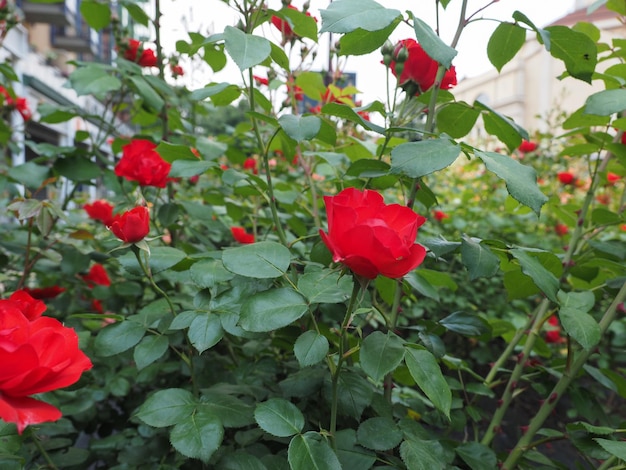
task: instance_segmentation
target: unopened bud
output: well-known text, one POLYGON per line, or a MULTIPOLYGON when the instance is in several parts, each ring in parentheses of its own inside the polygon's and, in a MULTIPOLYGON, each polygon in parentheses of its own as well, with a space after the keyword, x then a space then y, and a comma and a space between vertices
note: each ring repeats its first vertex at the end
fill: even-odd
POLYGON ((395 56, 395 61, 398 63, 404 63, 409 57, 409 53, 407 48, 403 46, 397 52, 395 56))
POLYGON ((394 51, 394 46, 389 40, 385 41, 385 42, 381 48, 381 52, 383 56, 392 56, 392 55, 394 51))

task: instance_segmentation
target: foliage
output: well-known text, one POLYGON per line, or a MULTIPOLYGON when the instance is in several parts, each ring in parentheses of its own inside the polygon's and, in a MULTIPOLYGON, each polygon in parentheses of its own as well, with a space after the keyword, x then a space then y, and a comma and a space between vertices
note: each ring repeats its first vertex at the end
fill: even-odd
MULTIPOLYGON (((148 26, 155 44, 132 42, 134 54, 120 54, 111 64, 76 62, 67 82, 77 95, 97 99, 103 112, 93 113, 79 107, 41 104, 31 119, 42 124, 88 121, 88 131, 78 131, 71 146, 35 142, 23 127, 10 127, 12 108, 2 112, 0 140, 6 149, 0 173, 3 226, 0 241, 3 292, 58 286, 66 290, 46 300, 49 314, 79 333, 81 348, 94 364, 75 386, 47 393, 42 398, 62 410, 62 419, 29 427, 21 436, 13 423, 0 423, 1 468, 88 468, 345 469, 392 468, 405 469, 622 468, 626 460, 623 419, 626 328, 623 318, 626 242, 624 213, 626 148, 624 40, 604 44, 592 24, 538 28, 520 11, 498 26, 485 49, 498 71, 517 55, 529 30, 565 68, 564 79, 604 84, 578 111, 551 119, 552 134, 530 133, 509 117, 481 102, 463 103, 439 86, 452 65, 462 30, 478 14, 464 11, 454 43, 446 44, 417 13, 392 10, 373 0, 334 0, 317 18, 295 8, 269 9, 259 1, 228 2, 238 14, 238 24, 212 34, 193 32, 177 41, 178 58, 164 58, 159 29, 159 2, 153 19, 131 0, 118 5, 134 22, 148 26), (324 199, 350 187, 379 191, 387 204, 399 203, 427 218, 416 240, 429 251, 423 263, 400 278, 354 276, 324 244, 319 231, 329 232, 324 199), (340 86, 342 57, 379 51, 389 76, 389 102, 356 103, 356 89, 340 86), (427 90, 395 86, 404 58, 387 40, 401 21, 409 24, 436 69, 435 85, 427 90), (168 76, 168 67, 198 60, 218 72, 231 60, 242 73, 243 83, 212 82, 191 91, 168 76), (150 172, 138 162, 125 171, 117 166, 125 147, 141 139, 172 168, 160 188, 123 172, 150 172), (334 70, 321 75, 310 70, 317 39, 332 33, 340 46, 331 57, 334 70), (111 204, 115 213, 89 217, 83 207, 98 196, 111 204), (150 212, 148 235, 143 224, 129 239, 130 211, 150 212), (103 265, 111 284, 85 279, 93 265, 103 265), (23 143, 37 156, 31 161, 12 164, 23 143), (558 335, 546 335, 549 319, 556 315, 558 335), (477 141, 471 131, 481 125, 489 136, 477 141), (556 176, 565 170, 575 176, 565 185, 556 176), (519 146, 523 141, 536 143, 534 150, 519 146)), ((118 45, 130 43, 112 3, 84 0, 79 10, 90 27, 112 31, 118 45)), ((2 85, 14 99, 19 80, 9 62, 0 65, 2 85)), ((610 0, 604 3, 622 19, 625 12, 610 0)), ((444 17, 447 6, 458 2, 434 1, 444 17)))

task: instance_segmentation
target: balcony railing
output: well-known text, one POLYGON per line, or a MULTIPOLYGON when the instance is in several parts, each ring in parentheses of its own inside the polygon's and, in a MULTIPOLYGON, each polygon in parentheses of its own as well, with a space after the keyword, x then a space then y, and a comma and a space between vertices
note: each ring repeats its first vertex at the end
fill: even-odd
POLYGON ((17 0, 17 6, 23 11, 26 22, 35 23, 45 23, 53 25, 66 26, 73 26, 78 13, 78 4, 79 0, 67 0, 56 3, 41 3, 24 0, 17 0))

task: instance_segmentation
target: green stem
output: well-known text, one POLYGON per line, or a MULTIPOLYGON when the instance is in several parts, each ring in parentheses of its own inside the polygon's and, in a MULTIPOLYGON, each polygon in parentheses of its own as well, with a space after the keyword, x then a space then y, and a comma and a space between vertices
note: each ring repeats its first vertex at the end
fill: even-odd
POLYGON ((338 396, 338 383, 342 366, 344 359, 346 340, 346 333, 350 323, 354 309, 356 305, 359 292, 361 287, 358 279, 354 276, 353 283, 353 289, 343 321, 341 325, 338 349, 338 355, 337 364, 332 373, 332 392, 331 405, 330 428, 330 433, 333 447, 336 451, 336 443, 335 438, 337 426, 338 396))
POLYGON ((532 350, 536 338, 542 325, 550 304, 550 300, 545 298, 537 308, 532 319, 532 325, 522 352, 517 358, 517 362, 510 377, 503 394, 499 401, 498 406, 486 431, 481 441, 482 445, 489 445, 500 428, 502 420, 511 402, 519 380, 523 372, 524 365, 532 350))
POLYGON ((33 441, 35 445, 46 462, 48 468, 54 470, 58 470, 58 468, 52 460, 51 458, 40 442, 39 438, 31 428, 30 430, 31 436, 33 441))
POLYGON ((615 456, 611 456, 611 457, 604 461, 597 469, 598 470, 608 470, 613 464, 617 459, 617 457, 615 456))
POLYGON ((172 302, 169 297, 156 283, 149 269, 143 261, 140 255, 140 249, 136 245, 132 245, 131 248, 143 272, 146 276, 154 290, 165 299, 170 309, 173 316, 177 316, 176 310, 172 302))
MULTIPOLYGON (((396 289, 394 296, 391 312, 391 315, 388 321, 387 328, 389 331, 394 332, 397 322, 400 304, 403 292, 403 282, 401 278, 396 281, 396 289)), ((384 396, 387 402, 391 404, 393 381, 393 372, 389 372, 384 379, 384 396)))
MULTIPOLYGON (((594 350, 594 347, 581 352, 573 361, 571 367, 565 370, 550 394, 548 399, 544 401, 539 410, 530 422, 526 433, 522 436, 505 461, 502 470, 513 469, 524 452, 530 449, 530 444, 534 436, 541 427, 554 408, 565 391, 569 386, 594 350)), ((617 308, 626 298, 626 281, 609 307, 606 311, 599 323, 601 336, 604 334, 617 315, 617 308)))

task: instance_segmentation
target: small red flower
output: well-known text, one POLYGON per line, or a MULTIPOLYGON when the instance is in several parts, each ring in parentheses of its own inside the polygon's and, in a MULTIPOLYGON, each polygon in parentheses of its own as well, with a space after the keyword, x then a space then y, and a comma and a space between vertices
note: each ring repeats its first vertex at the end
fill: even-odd
POLYGON ((101 301, 97 299, 93 299, 91 302, 91 309, 98 313, 104 313, 104 309, 101 301))
POLYGON ((184 71, 182 67, 180 65, 176 64, 170 64, 170 70, 171 72, 173 77, 178 78, 176 77, 181 77, 184 75, 184 71))
POLYGON ((124 48, 124 58, 130 61, 135 62, 142 67, 152 67, 157 66, 158 62, 154 51, 150 49, 145 49, 142 43, 135 39, 129 39, 124 48))
POLYGON ((63 293, 66 289, 59 286, 55 285, 41 288, 24 288, 23 291, 30 295, 34 299, 42 300, 54 298, 63 293))
POLYGON ((121 176, 131 181, 136 181, 142 186, 152 186, 164 188, 169 180, 168 175, 171 168, 171 164, 162 159, 160 155, 155 151, 156 144, 150 141, 142 139, 134 139, 128 144, 122 147, 123 154, 122 157, 115 167, 114 171, 117 176, 121 176))
POLYGON ((142 240, 148 234, 150 229, 149 224, 149 212, 147 208, 143 206, 139 206, 120 214, 115 215, 113 221, 109 227, 112 233, 122 241, 126 243, 136 243, 142 240))
POLYGON ((86 212, 91 219, 97 220, 102 222, 105 226, 109 226, 113 219, 113 211, 114 207, 106 200, 97 200, 90 204, 85 204, 83 207, 86 212))
POLYGON ((433 216, 436 220, 440 222, 445 219, 449 218, 449 215, 440 210, 436 210, 434 211, 433 212, 433 216))
POLYGON ((391 278, 401 278, 422 263, 426 255, 425 247, 415 243, 418 228, 427 220, 407 207, 396 204, 386 205, 381 195, 375 191, 348 188, 336 195, 324 197, 328 220, 328 235, 320 229, 320 236, 332 254, 334 262, 341 262, 356 274, 373 280, 378 274, 391 278))
POLYGON ((78 381, 83 372, 92 368, 91 360, 78 348, 78 336, 74 330, 65 326, 56 319, 40 316, 46 308, 43 302, 34 299, 24 291, 17 291, 7 300, 0 300, 0 360, 3 365, 0 371, 0 418, 6 422, 16 423, 20 435, 28 425, 59 420, 62 415, 60 410, 49 404, 30 396, 66 387, 78 381), (34 305, 38 306, 34 316, 32 309, 34 305))
POLYGON ((562 343, 566 340, 561 334, 561 328, 559 322, 559 320, 557 316, 554 315, 549 318, 548 323, 551 328, 545 332, 545 341, 548 343, 562 343))
POLYGON ((95 285, 110 286, 111 282, 107 272, 105 268, 100 264, 94 264, 90 269, 88 274, 82 276, 83 280, 87 283, 90 288, 94 287, 95 285))
POLYGON ((575 183, 576 179, 575 175, 573 173, 569 172, 559 172, 557 175, 558 179, 561 183, 566 185, 573 184, 575 183))
POLYGON ((15 103, 15 107, 22 117, 24 121, 29 121, 32 117, 32 111, 31 111, 27 101, 25 98, 17 98, 15 103))
POLYGON ((258 173, 257 162, 253 157, 249 157, 244 161, 243 168, 247 170, 251 170, 253 174, 257 175, 258 173))
MULTIPOLYGON (((398 80, 399 86, 414 88, 409 85, 414 84, 417 88, 416 95, 425 92, 431 88, 434 84, 439 64, 429 56, 418 42, 411 38, 399 41, 394 48, 393 56, 394 60, 391 61, 390 66, 392 73, 396 76, 396 62, 395 60, 402 49, 406 49, 407 53, 407 58, 403 64, 403 68, 398 80)), ((442 80, 440 88, 446 90, 451 88, 457 84, 457 80, 455 67, 451 66, 446 72, 442 80)))
POLYGON ((246 232, 244 228, 240 227, 231 227, 231 232, 233 236, 236 241, 242 244, 250 244, 255 242, 255 238, 254 234, 250 234, 246 232))
POLYGON ((268 78, 261 77, 259 76, 253 75, 253 78, 257 84, 258 85, 263 85, 268 86, 269 84, 269 82, 268 78))
POLYGON ((557 223, 554 228, 555 233, 559 236, 564 236, 568 234, 569 230, 567 225, 561 223, 557 223))
POLYGON ((537 149, 538 146, 537 143, 525 140, 524 139, 518 148, 519 151, 523 153, 528 153, 533 151, 537 149))
POLYGON ((608 172, 607 175, 607 182, 612 185, 619 181, 622 177, 616 173, 608 172))

